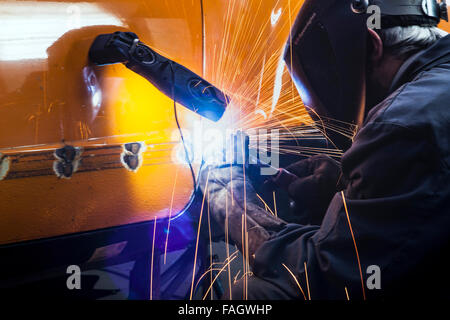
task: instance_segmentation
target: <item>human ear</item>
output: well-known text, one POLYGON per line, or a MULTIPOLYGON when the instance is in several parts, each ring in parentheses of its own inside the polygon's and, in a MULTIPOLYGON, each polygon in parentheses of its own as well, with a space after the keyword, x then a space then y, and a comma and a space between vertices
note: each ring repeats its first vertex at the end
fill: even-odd
POLYGON ((368 28, 369 34, 369 38, 371 42, 372 51, 370 54, 369 58, 371 62, 375 63, 381 60, 383 56, 383 43, 379 35, 372 29, 368 28))

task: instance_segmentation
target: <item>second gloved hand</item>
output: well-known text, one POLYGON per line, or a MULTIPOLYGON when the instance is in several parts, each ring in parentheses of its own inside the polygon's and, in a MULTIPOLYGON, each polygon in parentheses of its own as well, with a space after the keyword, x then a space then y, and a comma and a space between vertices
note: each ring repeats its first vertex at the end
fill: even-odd
POLYGON ((199 185, 202 191, 209 200, 210 214, 217 224, 221 226, 223 232, 228 232, 228 239, 235 243, 241 251, 243 247, 243 239, 248 238, 248 241, 245 240, 244 251, 248 245, 248 254, 251 266, 253 262, 253 255, 263 242, 267 241, 273 233, 280 231, 286 224, 284 221, 274 216, 265 210, 262 206, 262 202, 258 198, 252 185, 248 179, 244 174, 244 169, 242 165, 224 165, 203 168, 200 177, 199 185))
POLYGON ((317 155, 295 163, 285 169, 297 177, 286 187, 290 197, 294 200, 297 213, 303 215, 304 221, 301 222, 316 225, 320 225, 327 210, 328 206, 336 192, 339 191, 342 181, 340 164, 336 161, 329 157, 324 155, 317 155))

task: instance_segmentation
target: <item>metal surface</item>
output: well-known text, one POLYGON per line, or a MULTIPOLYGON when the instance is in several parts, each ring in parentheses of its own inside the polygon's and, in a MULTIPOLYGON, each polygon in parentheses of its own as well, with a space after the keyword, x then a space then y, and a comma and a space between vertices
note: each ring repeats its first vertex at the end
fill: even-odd
MULTIPOLYGON (((88 64, 87 52, 97 34, 130 29, 140 34, 143 40, 161 53, 201 74, 202 68, 202 23, 200 2, 188 0, 146 1, 0 1, 0 14, 2 26, 0 33, 0 152, 2 171, 0 185, 0 244, 48 237, 144 221, 176 214, 189 202, 193 189, 191 174, 188 165, 174 163, 172 149, 179 144, 180 138, 174 119, 173 102, 162 94, 144 79, 119 64, 102 69, 88 64), (55 150, 67 145, 80 148, 81 161, 76 171, 67 179, 58 178, 55 172, 55 150), (142 142, 146 146, 139 169, 135 172, 126 169, 121 160, 124 144, 142 142)), ((183 128, 190 129, 198 115, 179 107, 179 117, 183 128)))
POLYGON ((441 21, 440 25, 439 23, 439 28, 440 28, 446 31, 446 32, 450 32, 450 22, 445 21, 441 21))
MULTIPOLYGON (((265 120, 260 115, 272 114, 279 99, 284 103, 298 97, 284 68, 280 58, 292 21, 302 2, 290 0, 250 1, 246 2, 221 0, 111 1, 0 1, 2 25, 0 32, 0 244, 43 238, 122 225, 175 215, 189 203, 193 189, 189 167, 174 158, 180 148, 180 136, 175 123, 172 101, 145 80, 119 64, 100 68, 89 64, 87 56, 89 46, 98 34, 120 31, 133 31, 159 53, 187 67, 215 85, 238 97, 235 108, 249 114, 253 125, 265 120), (143 146, 137 154, 127 151, 126 145, 143 146), (259 109, 254 117, 253 108, 259 109)), ((178 108, 181 126, 187 131, 199 123, 199 117, 192 112, 178 108)), ((231 122, 224 120, 218 127, 228 128, 231 122)))

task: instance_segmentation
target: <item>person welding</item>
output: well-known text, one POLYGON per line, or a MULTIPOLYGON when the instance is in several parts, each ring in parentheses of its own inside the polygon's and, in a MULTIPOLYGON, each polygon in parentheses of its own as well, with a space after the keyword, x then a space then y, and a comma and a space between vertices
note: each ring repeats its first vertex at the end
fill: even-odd
POLYGON ((239 299, 314 299, 427 298, 448 296, 448 278, 442 273, 450 246, 450 109, 450 35, 436 27, 441 19, 448 20, 445 1, 426 0, 306 0, 294 24, 285 50, 285 61, 302 99, 315 120, 333 119, 358 126, 358 130, 352 141, 345 141, 324 126, 323 131, 336 145, 346 151, 339 164, 326 156, 318 156, 297 162, 285 169, 294 177, 286 187, 291 198, 311 216, 310 224, 301 225, 290 223, 267 213, 258 200, 255 190, 242 165, 227 164, 202 168, 199 184, 203 192, 208 194, 211 216, 248 259, 253 275, 239 280, 226 298, 239 299), (367 27, 371 7, 380 8, 381 29, 367 27), (321 201, 308 201, 311 197, 321 201))

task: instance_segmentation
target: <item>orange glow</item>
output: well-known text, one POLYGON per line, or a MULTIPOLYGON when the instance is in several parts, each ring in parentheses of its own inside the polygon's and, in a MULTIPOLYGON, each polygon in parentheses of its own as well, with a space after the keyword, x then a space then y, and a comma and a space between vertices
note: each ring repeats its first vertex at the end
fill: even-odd
MULTIPOLYGON (((439 28, 440 28, 446 31, 446 32, 450 32, 450 22, 443 21, 439 24, 439 28)), ((450 9, 450 6, 448 6, 448 9, 450 9)))
MULTIPOLYGON (((140 36, 141 40, 170 58, 201 74, 202 66, 202 23, 200 1, 172 0, 150 3, 141 1, 103 0, 89 2, 79 1, 39 1, 0 1, 1 19, 10 27, 0 32, 0 152, 10 164, 8 175, 1 181, 0 204, 0 244, 53 236, 151 220, 169 215, 175 171, 179 168, 178 180, 173 201, 173 214, 177 213, 185 207, 193 192, 192 179, 189 167, 172 162, 172 149, 181 142, 174 118, 173 102, 142 78, 120 65, 97 67, 89 65, 87 53, 92 42, 98 34, 130 29, 140 36), (79 170, 69 179, 58 179, 53 172, 54 150, 65 144, 82 148, 82 160, 79 170), (137 172, 128 171, 120 163, 121 144, 144 141, 148 148, 142 155, 143 162, 137 172)), ((179 107, 179 120, 184 129, 191 129, 198 115, 179 107)))
MULTIPOLYGON (((2 163, 9 163, 8 174, 0 183, 3 190, 0 194, 0 244, 53 236, 149 220, 177 213, 187 204, 193 191, 189 166, 173 162, 172 151, 181 141, 174 119, 173 102, 145 80, 121 65, 102 67, 91 66, 87 60, 87 52, 96 35, 121 30, 130 30, 138 34, 144 42, 162 54, 184 65, 233 96, 232 106, 223 121, 215 125, 202 119, 203 126, 251 128, 261 126, 293 128, 309 121, 284 67, 280 69, 280 57, 293 19, 303 1, 234 1, 214 0, 204 1, 202 17, 201 1, 183 0, 151 1, 98 0, 92 1, 1 1, 3 22, 13 27, 0 34, 0 147, 2 163), (80 169, 69 180, 57 178, 52 171, 54 150, 66 144, 82 148, 80 169), (120 163, 121 144, 144 141, 147 150, 142 154, 143 162, 137 172, 127 171, 120 163), (172 199, 173 181, 178 167, 178 182, 172 199), (111 151, 97 151, 106 146, 112 147, 111 151), (22 50, 13 49, 18 40, 22 50)), ((187 133, 201 118, 179 106, 179 118, 182 127, 187 133)))

